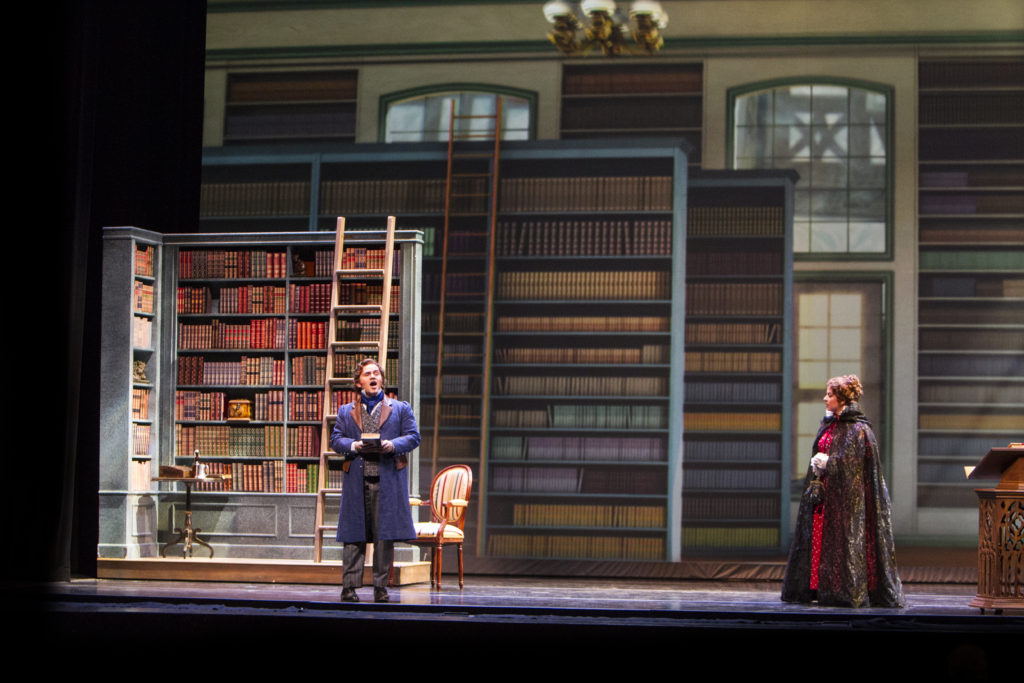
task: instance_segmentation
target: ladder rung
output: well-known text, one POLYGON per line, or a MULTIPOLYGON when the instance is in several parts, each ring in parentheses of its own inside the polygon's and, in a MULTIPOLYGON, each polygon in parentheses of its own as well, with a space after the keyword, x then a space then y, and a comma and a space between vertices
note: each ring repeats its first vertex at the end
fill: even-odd
POLYGON ((465 153, 457 154, 453 153, 452 156, 454 158, 493 158, 493 153, 465 153))
POLYGON ((324 494, 340 494, 343 490, 340 488, 326 488, 324 489, 320 489, 317 493, 324 494))
POLYGON ((363 304, 359 305, 355 304, 342 304, 331 307, 335 312, 343 310, 366 311, 382 311, 383 306, 379 304, 363 304))
POLYGON ((331 343, 332 347, 347 348, 357 348, 362 346, 369 347, 377 346, 380 342, 372 340, 367 341, 336 341, 331 343))
POLYGON ((322 525, 317 527, 318 531, 322 532, 325 531, 334 531, 338 530, 336 525, 332 526, 322 525))
POLYGON ((340 269, 335 272, 337 276, 383 276, 384 272, 384 269, 378 268, 372 269, 340 269))
POLYGON ((327 380, 332 384, 352 383, 352 377, 332 377, 327 380))

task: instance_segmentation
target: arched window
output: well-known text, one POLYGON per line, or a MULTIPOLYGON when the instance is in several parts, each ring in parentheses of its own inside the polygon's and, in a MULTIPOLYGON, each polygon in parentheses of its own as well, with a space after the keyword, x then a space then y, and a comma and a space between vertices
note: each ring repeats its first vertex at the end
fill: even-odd
MULTIPOLYGON (((426 92, 422 90, 397 93, 382 98, 382 111, 386 112, 383 130, 383 142, 447 141, 450 124, 451 101, 456 99, 456 114, 460 116, 477 115, 494 115, 497 98, 502 97, 502 140, 525 140, 533 138, 533 111, 536 95, 522 91, 508 91, 498 92, 465 86, 448 86, 442 90, 436 89, 426 92)), ((466 119, 458 122, 461 133, 475 130, 489 130, 491 122, 485 119, 466 119)))
POLYGON ((746 87, 730 92, 732 125, 731 164, 734 169, 795 169, 800 175, 795 194, 794 221, 794 253, 818 257, 842 254, 864 258, 887 258, 891 253, 890 91, 884 87, 860 84, 790 82, 746 87))

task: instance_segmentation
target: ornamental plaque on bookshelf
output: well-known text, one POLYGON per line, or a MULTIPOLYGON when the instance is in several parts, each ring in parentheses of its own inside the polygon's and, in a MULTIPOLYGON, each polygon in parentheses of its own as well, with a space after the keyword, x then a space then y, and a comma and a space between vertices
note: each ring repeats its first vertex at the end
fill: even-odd
POLYGON ((228 401, 228 422, 247 422, 252 420, 252 401, 248 399, 237 399, 228 401))
POLYGON ((146 362, 141 360, 135 360, 133 363, 133 381, 139 382, 148 383, 149 381, 145 374, 146 366, 146 362))

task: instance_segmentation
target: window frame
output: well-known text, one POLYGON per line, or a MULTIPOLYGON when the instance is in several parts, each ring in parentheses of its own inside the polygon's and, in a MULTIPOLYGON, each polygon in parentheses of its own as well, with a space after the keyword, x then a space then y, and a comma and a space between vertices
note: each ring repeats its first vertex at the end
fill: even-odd
POLYGON ((468 92, 517 97, 528 102, 530 120, 528 130, 528 140, 535 140, 537 128, 537 108, 538 96, 537 92, 505 86, 484 83, 456 82, 422 86, 380 95, 378 111, 378 142, 385 143, 387 135, 387 116, 391 105, 402 101, 443 94, 468 92))
POLYGON ((886 84, 855 79, 832 77, 808 76, 764 80, 727 89, 726 133, 726 167, 735 170, 736 134, 736 103, 740 97, 758 92, 775 90, 779 88, 797 86, 833 86, 863 90, 884 96, 886 100, 885 125, 885 143, 886 147, 885 168, 885 223, 884 250, 877 252, 825 252, 821 251, 793 252, 795 261, 892 261, 894 237, 894 165, 893 161, 894 88, 886 84))

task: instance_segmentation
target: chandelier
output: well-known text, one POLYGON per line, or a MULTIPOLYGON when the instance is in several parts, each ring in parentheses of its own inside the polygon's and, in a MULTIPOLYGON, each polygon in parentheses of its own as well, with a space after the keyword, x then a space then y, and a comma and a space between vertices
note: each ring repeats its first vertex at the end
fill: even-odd
POLYGON ((628 44, 625 35, 631 35, 635 45, 650 55, 662 47, 663 41, 659 31, 667 25, 668 19, 659 2, 642 0, 633 2, 626 18, 612 0, 585 0, 576 7, 576 3, 554 0, 545 3, 543 10, 545 17, 554 27, 548 37, 560 51, 567 55, 588 55, 597 45, 607 57, 635 52, 633 48, 628 44), (586 16, 589 20, 589 25, 585 27, 577 16, 586 16), (634 23, 633 27, 629 27, 629 19, 634 23), (582 29, 582 40, 577 35, 582 29))

